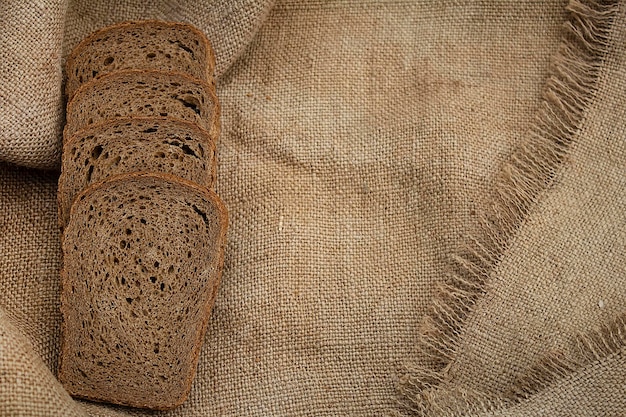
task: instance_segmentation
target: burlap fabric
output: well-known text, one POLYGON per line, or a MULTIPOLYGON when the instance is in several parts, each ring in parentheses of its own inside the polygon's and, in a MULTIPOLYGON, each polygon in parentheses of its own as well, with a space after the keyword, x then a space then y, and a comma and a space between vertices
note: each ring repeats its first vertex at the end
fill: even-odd
MULTIPOLYGON (((107 2, 0 4, 2 62, 0 66, 0 159, 42 169, 57 166, 62 118, 61 63, 70 48, 91 30, 122 19, 148 17, 190 21, 206 31, 216 48, 219 72, 218 92, 223 110, 218 190, 229 208, 231 221, 224 275, 189 401, 170 415, 378 415, 386 413, 441 415, 541 415, 554 410, 566 415, 620 415, 624 407, 624 270, 624 114, 626 5, 554 1, 458 2, 278 2, 240 2, 160 2, 152 7, 128 2, 109 7, 107 2)), ((55 380, 59 329, 59 244, 56 226, 56 174, 0 164, 1 280, 0 309, 0 415, 148 415, 143 411, 72 400, 55 380)))

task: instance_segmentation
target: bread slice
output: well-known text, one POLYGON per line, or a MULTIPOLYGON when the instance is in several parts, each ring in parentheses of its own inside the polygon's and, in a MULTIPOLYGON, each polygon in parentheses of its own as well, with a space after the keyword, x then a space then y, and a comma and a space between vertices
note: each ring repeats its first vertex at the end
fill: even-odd
POLYGON ((212 188, 216 174, 216 165, 215 144, 209 134, 191 123, 167 118, 123 118, 110 120, 101 124, 91 125, 75 134, 64 144, 62 160, 62 171, 60 176, 58 189, 59 223, 62 228, 67 224, 71 202, 84 189, 91 184, 119 174, 142 171, 169 173, 212 188))
POLYGON ((213 50, 205 34, 189 24, 149 20, 121 23, 101 29, 88 36, 73 49, 66 61, 66 95, 70 99, 80 86, 95 78, 114 71, 130 69, 147 69, 183 72, 210 83, 214 83, 215 58, 213 50))
POLYGON ((62 244, 64 259, 61 277, 62 338, 58 377, 69 393, 76 397, 137 407, 156 409, 169 409, 180 405, 188 396, 195 373, 200 349, 219 282, 223 265, 227 215, 224 205, 215 193, 193 183, 167 174, 137 173, 123 175, 92 185, 77 197, 71 209, 71 215, 62 244))
POLYGON ((219 135, 219 119, 220 111, 215 89, 204 81, 179 73, 156 71, 140 71, 132 70, 114 72, 92 81, 82 86, 67 107, 67 121, 64 133, 65 140, 84 127, 110 119, 130 116, 157 117, 172 117, 195 123, 207 131, 216 139, 219 135))

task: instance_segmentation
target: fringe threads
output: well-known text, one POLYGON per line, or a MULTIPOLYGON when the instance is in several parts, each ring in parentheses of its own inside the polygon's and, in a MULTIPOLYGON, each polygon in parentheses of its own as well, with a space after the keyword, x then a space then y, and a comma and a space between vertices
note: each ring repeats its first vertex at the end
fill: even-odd
POLYGON ((576 347, 571 353, 551 352, 539 361, 517 380, 507 397, 515 401, 523 400, 542 390, 561 378, 565 378, 577 371, 595 362, 602 360, 607 357, 616 354, 626 347, 626 313, 623 313, 609 323, 586 334, 579 335, 576 340, 576 347))
MULTIPOLYGON (((546 84, 538 113, 525 141, 515 150, 495 180, 494 193, 486 203, 477 235, 468 240, 458 252, 450 257, 447 273, 437 290, 433 305, 421 324, 418 350, 425 363, 422 367, 408 365, 400 383, 401 406, 415 415, 426 415, 438 410, 489 410, 524 398, 577 368, 585 361, 568 359, 562 354, 550 354, 520 379, 514 390, 501 400, 495 400, 479 393, 459 392, 460 400, 456 406, 439 404, 429 391, 444 380, 458 347, 458 339, 465 321, 479 298, 486 293, 490 274, 498 263, 507 246, 509 239, 519 227, 542 192, 549 187, 584 119, 586 109, 595 97, 597 80, 608 48, 608 39, 618 7, 617 1, 571 0, 567 8, 570 13, 563 42, 550 67, 550 76, 546 84)), ((580 340, 582 356, 586 358, 596 358, 616 347, 624 345, 626 328, 623 316, 619 325, 580 340)))

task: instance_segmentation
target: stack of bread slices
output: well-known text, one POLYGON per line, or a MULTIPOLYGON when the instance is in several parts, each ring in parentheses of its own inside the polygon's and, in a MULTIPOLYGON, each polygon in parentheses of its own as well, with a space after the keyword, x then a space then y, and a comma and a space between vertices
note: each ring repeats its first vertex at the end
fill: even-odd
POLYGON ((61 275, 62 342, 59 363, 59 378, 70 394, 82 398, 144 408, 169 409, 181 404, 189 395, 200 349, 223 268, 227 215, 225 207, 213 190, 216 177, 216 143, 220 129, 220 110, 213 77, 215 56, 205 35, 188 24, 151 21, 119 23, 90 35, 73 50, 66 63, 67 124, 64 131, 62 165, 58 194, 59 221, 62 232, 63 265, 61 275))

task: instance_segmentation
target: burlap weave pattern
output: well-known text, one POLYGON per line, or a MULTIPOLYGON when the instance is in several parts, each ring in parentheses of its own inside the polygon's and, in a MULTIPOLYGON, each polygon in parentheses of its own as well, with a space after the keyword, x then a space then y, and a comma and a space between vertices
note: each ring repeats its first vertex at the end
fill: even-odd
POLYGON ((31 1, 17 2, 4 1, 0 3, 0 17, 2 21, 2 35, 0 39, 0 107, 2 114, 0 121, 0 160, 37 168, 51 168, 59 165, 62 125, 64 120, 62 90, 61 49, 65 16, 66 0, 48 0, 40 2, 31 1))
MULTIPOLYGON (((409 398, 416 400, 410 406, 426 415, 462 415, 470 411, 505 408, 592 363, 598 370, 606 356, 620 355, 624 347, 623 324, 606 327, 586 351, 593 353, 592 361, 578 361, 580 345, 587 345, 584 335, 600 323, 609 323, 624 312, 623 269, 624 216, 622 196, 625 185, 623 164, 624 106, 622 102, 624 60, 619 53, 624 40, 625 8, 616 2, 585 4, 573 1, 569 7, 572 14, 570 34, 556 59, 549 87, 544 94, 549 111, 540 115, 541 129, 533 129, 529 143, 545 143, 540 146, 523 144, 520 157, 504 165, 502 183, 496 187, 498 197, 487 200, 488 219, 482 227, 487 237, 475 241, 475 249, 454 260, 460 266, 436 302, 420 342, 435 364, 416 369, 408 385, 409 398), (545 124, 545 114, 553 121, 545 124)), ((570 410, 578 403, 577 391, 561 393, 560 404, 570 410)), ((618 400, 611 413, 621 414, 618 400)), ((589 408, 581 408, 576 415, 587 415, 589 408)), ((609 397, 619 391, 606 390, 609 397)))
MULTIPOLYGON (((34 2, 45 14, 0 3, 0 18, 13 24, 0 39, 0 103, 5 109, 26 109, 4 103, 30 103, 29 111, 10 111, 0 115, 0 160, 48 169, 57 165, 62 113, 60 66, 69 49, 91 30, 125 19, 154 18, 192 22, 205 31, 216 48, 222 116, 217 190, 229 209, 230 224, 224 274, 189 400, 167 416, 257 415, 373 416, 396 411, 409 414, 541 415, 546 406, 565 415, 618 415, 623 406, 623 332, 624 290, 624 137, 625 44, 624 5, 578 2, 554 1, 328 2, 322 1, 154 2, 50 2, 34 2), (464 245, 482 233, 493 196, 510 195, 499 188, 505 178, 525 208, 507 213, 499 206, 488 222, 510 214, 516 219, 497 239, 506 240, 488 271, 478 271, 485 281, 457 280, 447 288, 450 264, 471 269, 479 260, 457 256, 464 245), (552 157, 530 184, 537 189, 527 196, 517 174, 552 157), (584 37, 602 39, 576 49, 562 23, 570 20, 584 37), (554 149, 534 145, 533 135, 547 135, 545 126, 564 142, 554 149), (556 109, 555 124, 539 124, 536 117, 556 109), (49 65, 49 73, 32 75, 37 58, 49 65), (463 310, 447 309, 448 295, 463 304, 463 310), (25 114, 34 116, 38 124, 23 125, 25 114), (34 75, 47 82, 37 89, 34 75), (451 322, 450 332, 436 325, 451 322)), ((59 329, 59 238, 56 223, 56 174, 1 164, 0 169, 0 285, 7 290, 0 295, 0 415, 48 415, 136 416, 155 413, 69 399, 55 379, 59 329)))
MULTIPOLYGON (((626 42, 626 7, 615 10, 609 24, 615 28, 605 42, 606 57, 597 81, 596 100, 590 104, 567 152, 567 156, 555 177, 555 184, 539 200, 512 239, 500 263, 490 277, 488 296, 479 300, 463 331, 458 351, 450 366, 445 389, 464 389, 500 395, 508 391, 513 396, 518 389, 532 389, 532 381, 523 379, 524 372, 552 352, 561 352, 568 358, 576 355, 579 335, 586 333, 601 323, 607 323, 623 313, 626 300, 624 268, 625 263, 626 221, 624 194, 626 179, 623 162, 626 155, 626 148, 622 139, 626 133, 623 121, 626 113, 623 97, 626 81, 623 70, 624 60, 615 56, 614 51, 626 42)), ((604 336, 607 340, 597 345, 611 347, 609 354, 623 355, 623 326, 618 326, 604 336), (614 338, 621 341, 611 346, 614 338)), ((542 385, 542 379, 551 377, 549 368, 534 376, 535 384, 542 385)))

